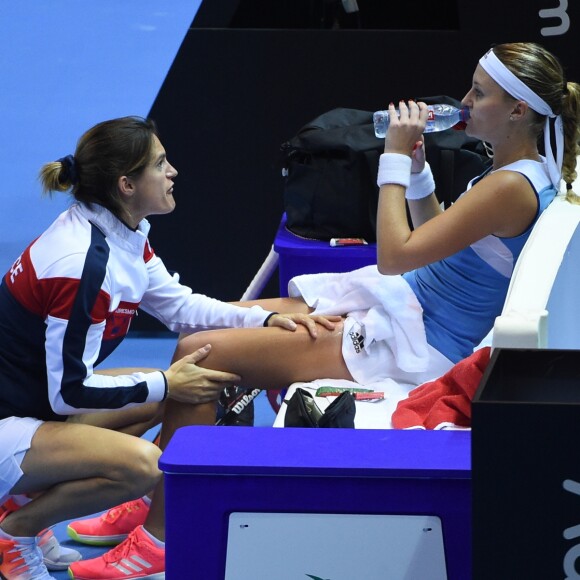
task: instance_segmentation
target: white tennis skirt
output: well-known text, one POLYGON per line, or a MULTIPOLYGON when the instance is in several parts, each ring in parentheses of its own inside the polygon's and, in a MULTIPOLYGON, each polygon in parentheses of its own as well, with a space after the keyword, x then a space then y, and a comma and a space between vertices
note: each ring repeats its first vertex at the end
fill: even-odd
POLYGON ((20 467, 25 454, 30 448, 32 439, 38 428, 44 423, 39 420, 31 418, 9 417, 0 421, 0 504, 4 502, 10 491, 13 487, 22 477, 23 473, 20 467))

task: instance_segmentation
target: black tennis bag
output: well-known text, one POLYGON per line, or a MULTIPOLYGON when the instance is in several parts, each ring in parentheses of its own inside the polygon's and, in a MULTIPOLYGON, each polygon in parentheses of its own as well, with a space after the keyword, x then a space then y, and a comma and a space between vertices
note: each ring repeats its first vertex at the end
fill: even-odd
MULTIPOLYGON (((321 240, 328 240, 335 237, 361 237, 369 241, 376 241, 376 218, 378 199, 378 188, 376 181, 379 157, 384 147, 384 140, 375 136, 371 112, 356 109, 336 108, 323 114, 301 128, 296 136, 282 144, 284 185, 283 195, 287 229, 300 237, 321 240)), ((469 137, 463 131, 449 130, 425 135, 426 154, 435 178, 438 199, 447 207, 464 191, 469 180, 483 172, 490 163, 482 142, 469 137)), ((447 103, 459 107, 461 102, 446 95, 418 99, 430 104, 447 103)))

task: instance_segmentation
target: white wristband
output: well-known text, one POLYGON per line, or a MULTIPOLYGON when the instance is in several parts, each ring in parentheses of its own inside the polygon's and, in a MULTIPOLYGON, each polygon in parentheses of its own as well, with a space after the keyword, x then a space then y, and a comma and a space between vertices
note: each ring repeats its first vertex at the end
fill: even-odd
POLYGON ((411 166, 411 159, 408 155, 393 153, 384 153, 380 156, 377 183, 379 187, 386 184, 397 184, 407 188, 409 187, 411 166))
POLYGON ((423 170, 419 173, 412 173, 410 177, 410 184, 406 191, 405 197, 409 200, 418 200, 427 197, 435 191, 435 184, 432 172, 429 164, 426 162, 423 170))

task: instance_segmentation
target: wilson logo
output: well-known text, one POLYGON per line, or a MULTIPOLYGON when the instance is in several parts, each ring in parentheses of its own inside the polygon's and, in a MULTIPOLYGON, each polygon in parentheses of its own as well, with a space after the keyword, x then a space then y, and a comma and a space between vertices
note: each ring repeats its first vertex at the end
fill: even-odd
POLYGON ((248 394, 244 394, 240 400, 234 404, 234 405, 230 410, 239 415, 248 405, 256 396, 260 391, 259 389, 255 389, 248 394))
POLYGON ((568 6, 568 0, 559 0, 558 7, 554 8, 540 10, 539 13, 540 18, 545 19, 555 19, 556 24, 553 26, 541 28, 541 36, 556 36, 565 34, 570 29, 570 19, 567 12, 568 6))

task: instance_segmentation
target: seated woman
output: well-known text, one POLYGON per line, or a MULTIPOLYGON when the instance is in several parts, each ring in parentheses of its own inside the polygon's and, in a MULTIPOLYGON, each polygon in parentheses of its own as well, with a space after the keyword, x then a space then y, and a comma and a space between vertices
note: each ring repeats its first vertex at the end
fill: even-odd
POLYGON ((211 340, 212 352, 201 364, 232 371, 242 377, 241 385, 265 388, 281 388, 292 382, 328 378, 349 379, 363 384, 386 378, 402 378, 416 383, 441 373, 473 352, 473 348, 488 334, 504 303, 513 268, 538 217, 555 196, 563 176, 569 190, 575 178, 579 135, 580 85, 565 81, 559 61, 542 47, 529 43, 498 45, 481 58, 473 76, 473 85, 462 101, 471 114, 465 132, 490 144, 493 151, 493 167, 471 181, 466 192, 446 212, 441 209, 434 192, 435 186, 424 153, 421 135, 428 114, 424 103, 400 103, 400 119, 390 104, 391 123, 385 139, 385 154, 381 156, 378 178, 380 193, 377 219, 378 271, 371 267, 344 274, 318 274, 296 277, 290 284, 291 298, 251 302, 278 311, 340 315, 344 318, 333 330, 320 329, 316 341, 302 329, 290 335, 271 329, 235 329, 192 335, 178 343, 177 358, 211 340), (543 132, 545 155, 538 153, 538 140, 543 132), (406 216, 405 197, 412 217, 413 229, 409 227, 406 216), (552 154, 551 137, 556 141, 556 157, 552 154))
MULTIPOLYGON (((562 68, 556 58, 537 44, 521 43, 496 46, 482 57, 474 73, 472 85, 462 102, 470 111, 466 132, 491 144, 494 165, 484 174, 473 178, 464 194, 444 212, 436 199, 434 181, 425 160, 422 136, 428 113, 425 103, 399 103, 400 117, 390 104, 390 124, 378 173, 380 192, 378 211, 378 265, 347 274, 325 274, 300 277, 292 282, 294 298, 265 300, 254 303, 272 311, 342 316, 333 328, 320 325, 312 331, 300 326, 293 334, 280 328, 236 328, 192 334, 179 342, 175 355, 176 361, 209 343, 213 348, 197 365, 234 373, 240 377, 238 385, 279 389, 293 382, 329 378, 353 380, 363 384, 389 377, 417 383, 446 371, 455 363, 469 355, 490 329, 503 304, 515 262, 538 217, 556 195, 562 175, 568 185, 574 181, 579 133, 580 85, 565 81, 562 68), (545 155, 539 155, 538 138, 544 132, 545 155), (413 229, 407 223, 406 202, 412 215, 413 229), (552 152, 550 137, 555 134, 556 156, 552 152)), ((145 578, 152 572, 115 572, 122 559, 139 552, 146 560, 148 547, 141 545, 139 522, 157 538, 163 538, 163 490, 159 483, 149 509, 141 509, 139 517, 127 517, 137 503, 127 504, 92 522, 85 538, 116 533, 116 540, 130 534, 117 548, 99 558, 71 565, 73 578, 145 578)), ((167 401, 160 444, 163 449, 177 427, 204 419, 211 424, 216 416, 214 404, 192 405, 173 399, 167 401)), ((81 521, 70 525, 79 539, 83 535, 81 521)))

